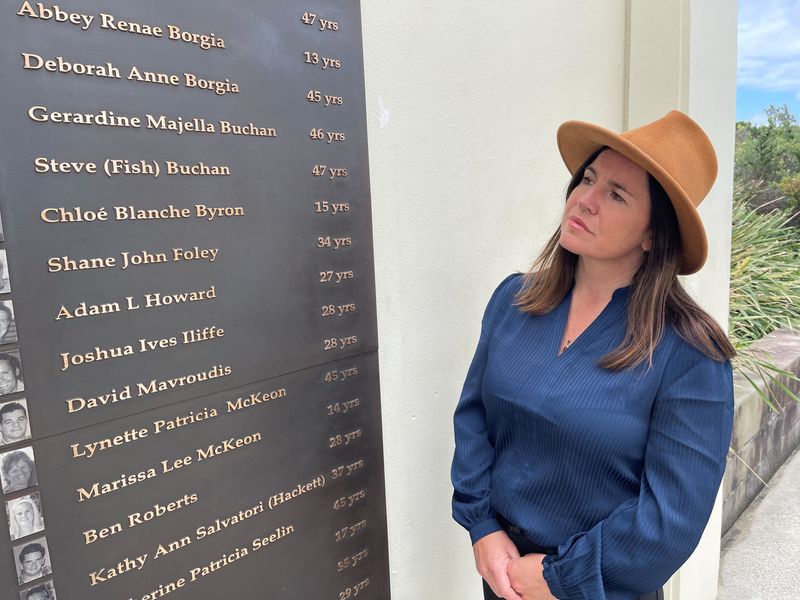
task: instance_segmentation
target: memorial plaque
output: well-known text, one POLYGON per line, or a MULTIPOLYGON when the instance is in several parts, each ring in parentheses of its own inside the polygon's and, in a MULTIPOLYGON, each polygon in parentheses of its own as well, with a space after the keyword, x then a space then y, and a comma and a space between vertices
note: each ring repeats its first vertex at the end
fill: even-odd
POLYGON ((2 490, 7 526, 0 533, 0 597, 9 599, 126 600, 246 598, 385 599, 389 593, 372 243, 359 2, 352 0, 312 0, 299 4, 272 0, 137 2, 75 0, 67 3, 11 2, 0 20, 0 66, 5 90, 0 118, 0 391, 2 490))

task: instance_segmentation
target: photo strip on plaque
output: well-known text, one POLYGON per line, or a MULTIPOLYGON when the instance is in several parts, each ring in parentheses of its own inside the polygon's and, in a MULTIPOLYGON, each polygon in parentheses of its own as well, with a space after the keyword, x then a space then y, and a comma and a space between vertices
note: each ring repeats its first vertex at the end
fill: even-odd
POLYGON ((0 447, 17 443, 29 439, 31 436, 30 425, 28 417, 27 402, 25 398, 0 403, 0 447))
POLYGON ((32 493, 6 502, 6 511, 10 537, 12 541, 26 537, 44 530, 44 517, 42 513, 41 502, 41 498, 38 492, 32 493))
POLYGON ((9 494, 27 489, 36 486, 38 482, 34 453, 32 445, 0 454, 0 483, 2 483, 2 489, 4 494, 9 494))
POLYGON ((11 300, 0 301, 0 345, 12 343, 17 341, 17 334, 13 303, 11 300))
POLYGON ((52 569, 50 563, 49 552, 47 542, 45 537, 41 537, 14 547, 13 551, 18 580, 19 584, 25 584, 33 582, 52 574, 52 569))
POLYGON ((51 580, 27 589, 20 592, 20 600, 56 600, 56 596, 53 581, 51 580))
POLYGON ((11 286, 9 274, 6 251, 4 248, 0 250, 0 294, 3 294, 11 292, 11 286))
POLYGON ((24 384, 22 372, 20 356, 17 350, 6 352, 0 352, 0 396, 18 392, 24 391, 24 384))

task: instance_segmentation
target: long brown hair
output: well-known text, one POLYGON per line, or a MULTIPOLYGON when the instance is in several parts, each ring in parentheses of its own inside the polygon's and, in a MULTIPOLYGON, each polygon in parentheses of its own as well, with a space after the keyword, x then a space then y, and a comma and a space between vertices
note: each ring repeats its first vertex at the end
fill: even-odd
MULTIPOLYGON (((721 327, 688 295, 677 278, 681 259, 681 247, 677 218, 671 202, 660 184, 648 173, 651 204, 650 230, 652 234, 652 246, 633 278, 627 313, 626 334, 620 345, 600 359, 598 366, 612 370, 620 370, 638 365, 645 361, 652 365, 653 354, 664 333, 665 325, 671 324, 681 338, 704 354, 717 361, 723 361, 735 356, 735 351, 721 327)), ((524 279, 523 285, 515 300, 522 311, 535 315, 543 314, 555 309, 572 287, 578 256, 560 246, 560 227, 550 238, 524 279)), ((581 181, 585 170, 605 148, 605 146, 591 155, 575 172, 567 188, 567 198, 581 181)))

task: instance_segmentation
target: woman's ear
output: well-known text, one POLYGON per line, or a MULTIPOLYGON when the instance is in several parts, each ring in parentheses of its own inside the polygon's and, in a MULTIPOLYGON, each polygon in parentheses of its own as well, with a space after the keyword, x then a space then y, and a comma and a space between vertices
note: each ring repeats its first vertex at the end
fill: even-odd
POLYGON ((642 251, 645 252, 650 252, 652 247, 652 234, 648 233, 647 233, 643 242, 642 243, 642 251))

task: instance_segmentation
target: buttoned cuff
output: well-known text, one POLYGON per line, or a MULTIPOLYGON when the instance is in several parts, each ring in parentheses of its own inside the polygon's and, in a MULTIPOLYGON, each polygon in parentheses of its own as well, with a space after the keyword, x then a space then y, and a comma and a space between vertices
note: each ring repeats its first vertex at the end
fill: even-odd
POLYGON ((476 542, 480 539, 491 533, 502 530, 502 528, 496 519, 493 517, 480 522, 468 530, 472 544, 476 542))
POLYGON ((550 590, 550 593, 557 598, 562 599, 568 598, 567 594, 562 586, 557 573, 555 562, 556 556, 548 555, 542 560, 543 572, 543 576, 550 590))

